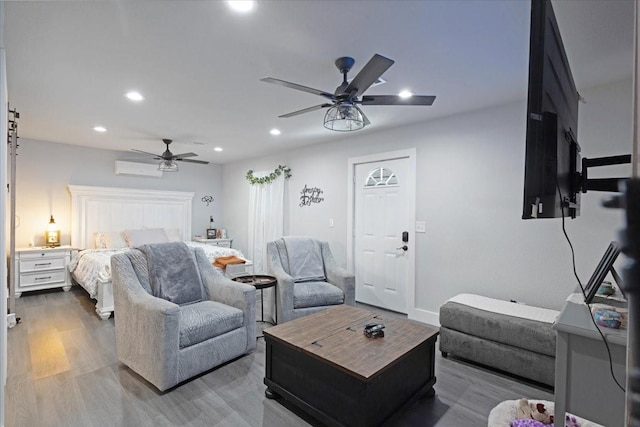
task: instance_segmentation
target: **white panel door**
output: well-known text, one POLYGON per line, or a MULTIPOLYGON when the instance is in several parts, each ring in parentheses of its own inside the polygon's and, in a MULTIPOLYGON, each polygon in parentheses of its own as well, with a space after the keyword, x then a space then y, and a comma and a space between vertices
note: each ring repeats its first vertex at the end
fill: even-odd
POLYGON ((403 232, 410 232, 410 222, 407 184, 403 180, 403 172, 408 170, 409 162, 407 158, 370 163, 356 164, 355 174, 354 257, 356 281, 356 300, 363 303, 407 314, 407 293, 409 258, 413 242, 403 242, 403 232))

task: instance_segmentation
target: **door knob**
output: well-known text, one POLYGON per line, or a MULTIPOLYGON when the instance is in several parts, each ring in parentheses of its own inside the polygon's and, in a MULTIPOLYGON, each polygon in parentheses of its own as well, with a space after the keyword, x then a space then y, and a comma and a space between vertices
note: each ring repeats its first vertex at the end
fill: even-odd
POLYGON ((399 250, 402 249, 403 251, 407 251, 408 250, 408 246, 406 245, 403 246, 395 249, 399 250))

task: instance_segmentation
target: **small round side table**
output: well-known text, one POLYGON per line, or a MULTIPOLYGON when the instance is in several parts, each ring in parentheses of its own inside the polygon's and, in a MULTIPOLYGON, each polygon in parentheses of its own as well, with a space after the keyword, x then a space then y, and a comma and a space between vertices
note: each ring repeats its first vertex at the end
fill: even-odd
MULTIPOLYGON (((243 275, 232 278, 232 280, 238 282, 254 286, 256 290, 260 290, 261 296, 261 318, 258 322, 264 323, 277 324, 276 314, 274 312, 274 322, 264 321, 264 302, 263 291, 268 288, 275 287, 277 283, 277 279, 275 277, 266 275, 243 275)), ((275 308, 277 314, 277 300, 278 299, 274 298, 275 308)))

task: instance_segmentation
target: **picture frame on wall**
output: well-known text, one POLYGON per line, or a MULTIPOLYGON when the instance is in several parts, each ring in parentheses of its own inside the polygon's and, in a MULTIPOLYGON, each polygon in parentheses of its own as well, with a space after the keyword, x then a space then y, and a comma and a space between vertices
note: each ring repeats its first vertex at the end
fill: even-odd
POLYGON ((206 230, 206 238, 209 239, 216 239, 217 237, 217 231, 215 228, 211 228, 206 230))

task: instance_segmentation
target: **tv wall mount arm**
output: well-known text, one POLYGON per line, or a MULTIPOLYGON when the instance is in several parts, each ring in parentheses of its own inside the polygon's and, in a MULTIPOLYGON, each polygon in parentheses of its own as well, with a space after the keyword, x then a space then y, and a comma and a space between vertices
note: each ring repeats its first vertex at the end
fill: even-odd
MULTIPOLYGON (((574 187, 583 193, 590 191, 621 192, 623 191, 620 187, 620 181, 627 181, 629 177, 604 178, 592 179, 589 178, 589 169, 595 167, 625 164, 630 164, 632 161, 632 157, 629 153, 628 155, 621 155, 591 158, 582 158, 581 171, 575 173, 574 187)), ((565 140, 571 144, 578 144, 573 135, 573 132, 570 130, 565 132, 565 140)))
POLYGON ((622 155, 593 158, 582 158, 582 167, 580 188, 583 193, 590 191, 620 192, 623 190, 619 189, 619 182, 629 180, 629 177, 606 178, 594 179, 589 179, 588 174, 589 168, 594 167, 607 166, 611 165, 628 164, 632 162, 630 153, 629 155, 622 155))

